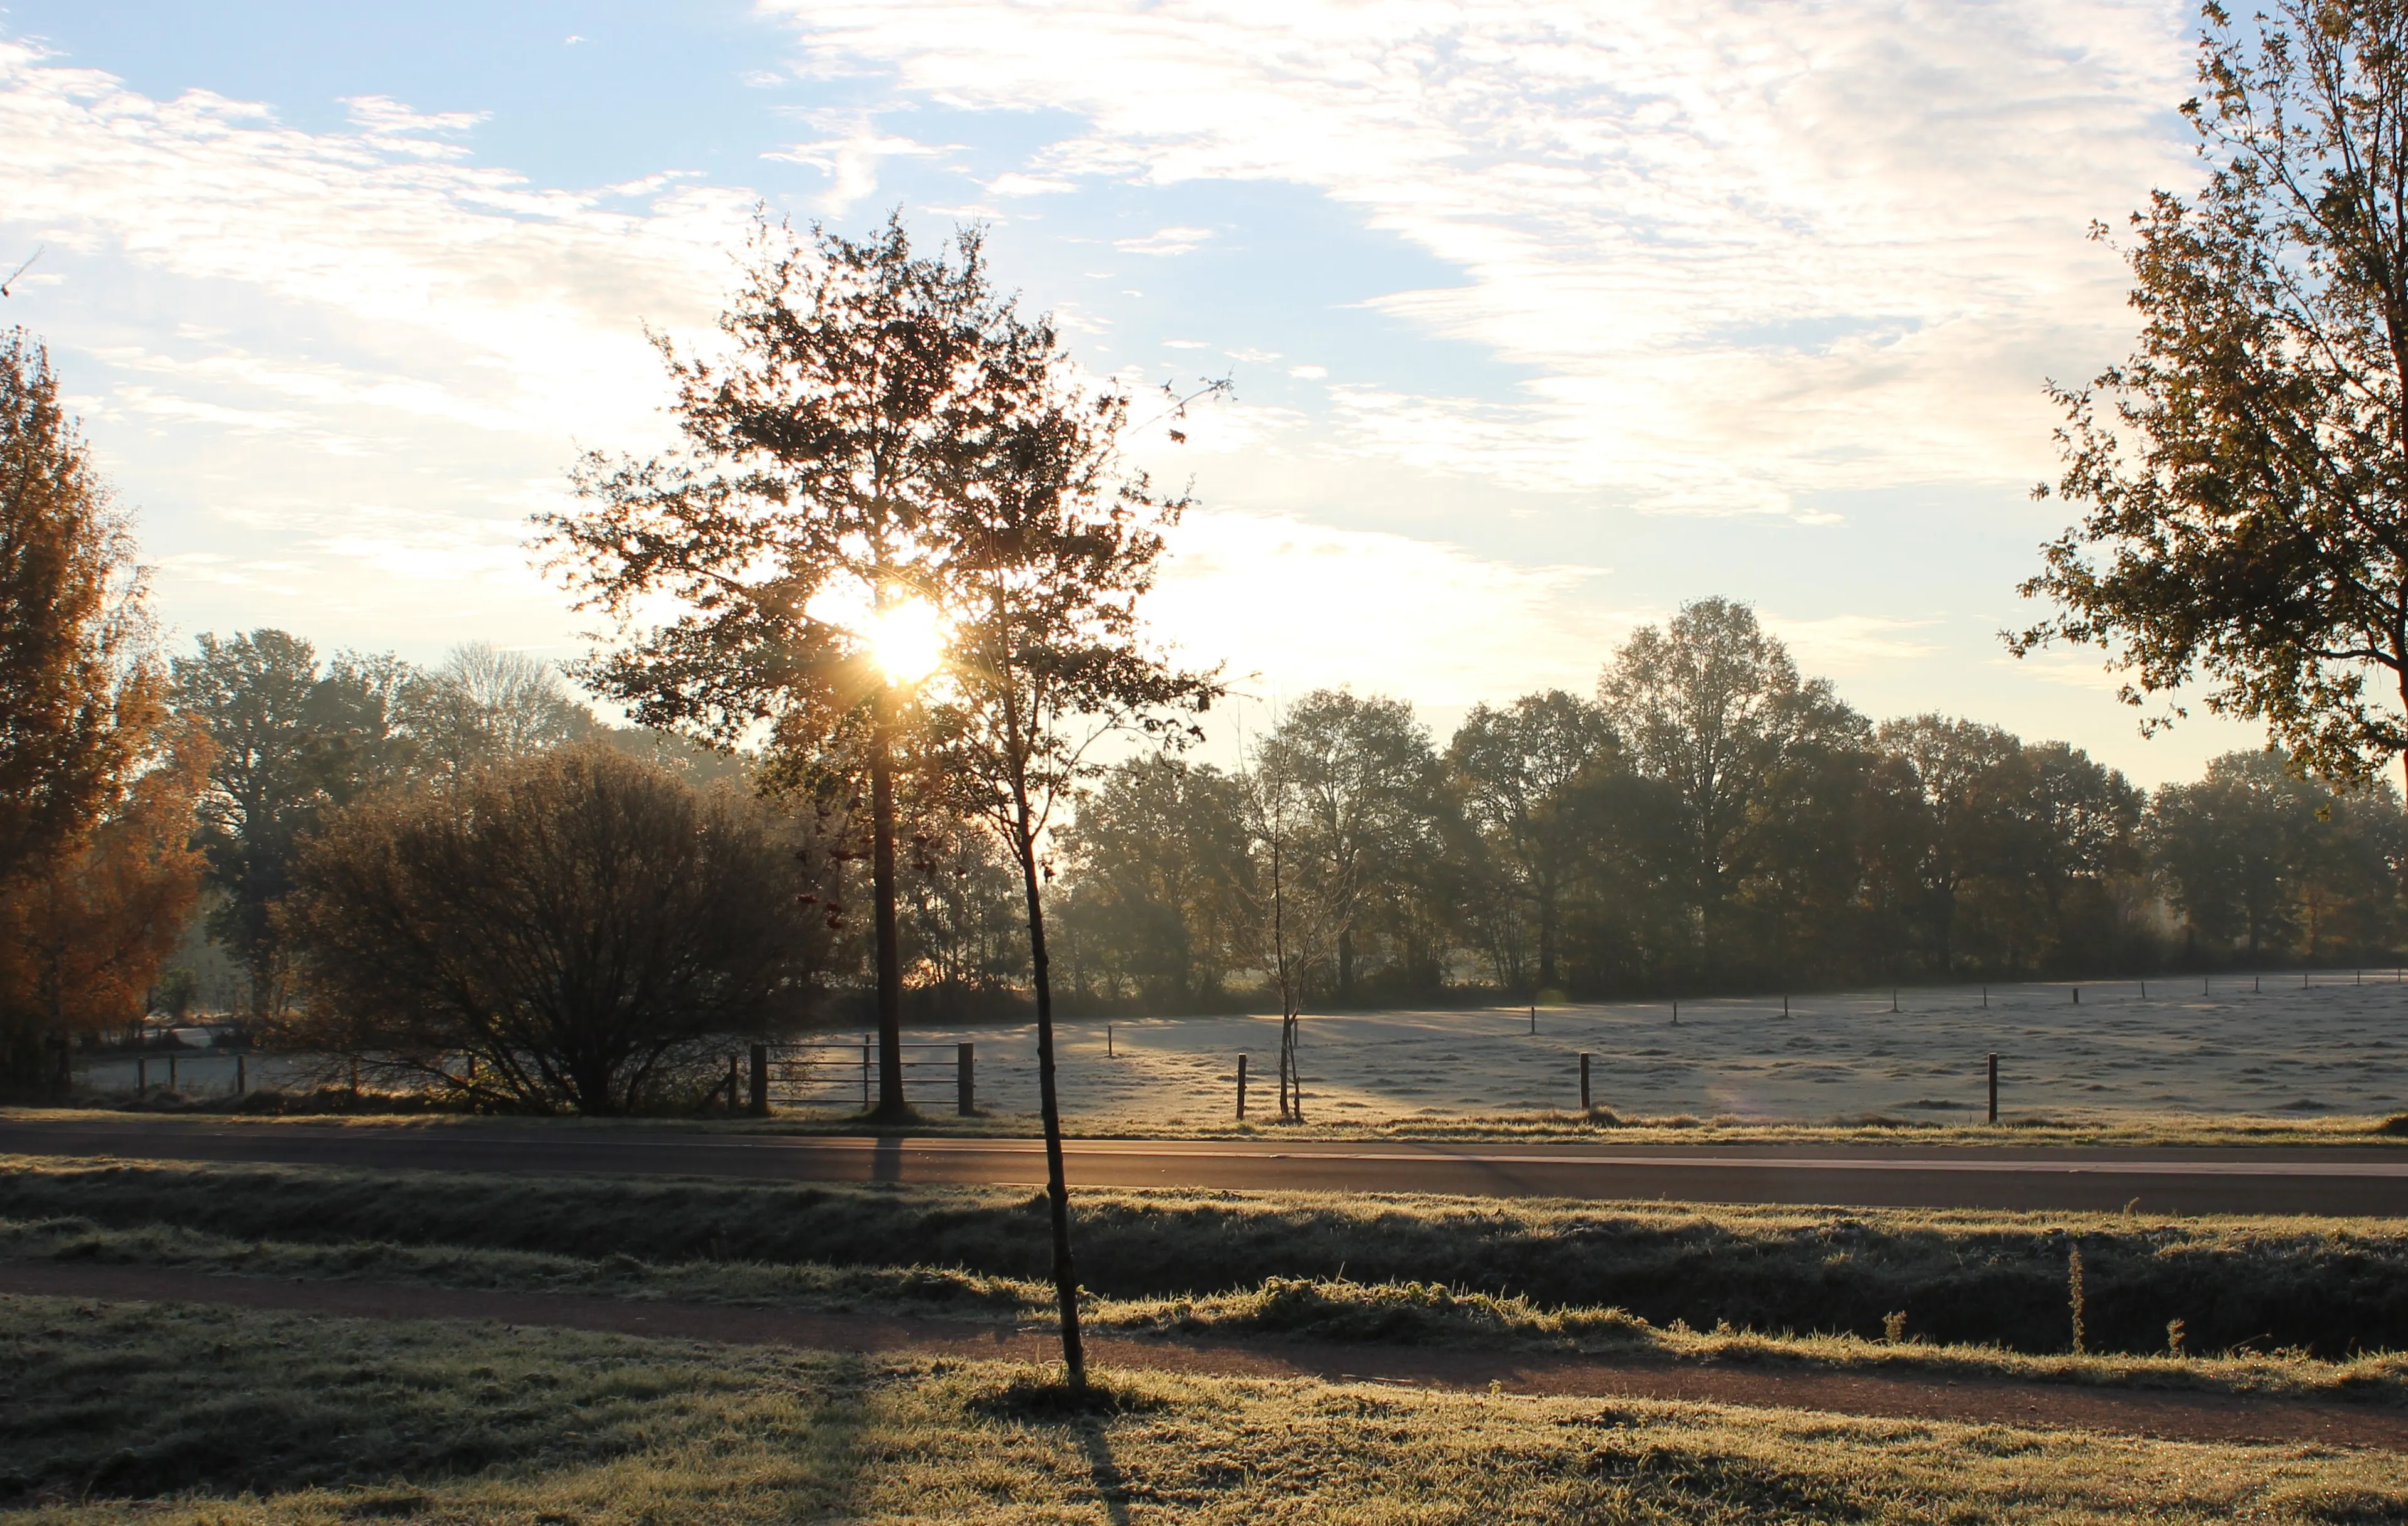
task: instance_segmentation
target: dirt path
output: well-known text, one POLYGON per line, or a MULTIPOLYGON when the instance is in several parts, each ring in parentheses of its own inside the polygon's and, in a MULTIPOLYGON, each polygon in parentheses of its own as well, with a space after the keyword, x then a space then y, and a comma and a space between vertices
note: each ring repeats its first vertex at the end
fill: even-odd
MULTIPOLYGON (((1813 1410, 1860 1416, 2111 1432, 2182 1440, 2303 1442, 2408 1451, 2408 1411, 2333 1403, 1730 1364, 1632 1360, 1447 1348, 1140 1339, 1090 1334, 1089 1360, 1099 1366, 1247 1376, 1372 1382, 1591 1398, 1641 1398, 1813 1410)), ((0 1294, 197 1303, 365 1318, 484 1320, 672 1338, 852 1352, 1044 1361, 1055 1354, 1049 1331, 969 1325, 949 1320, 615 1299, 592 1295, 452 1289, 408 1285, 222 1276, 176 1269, 0 1262, 0 1294)))

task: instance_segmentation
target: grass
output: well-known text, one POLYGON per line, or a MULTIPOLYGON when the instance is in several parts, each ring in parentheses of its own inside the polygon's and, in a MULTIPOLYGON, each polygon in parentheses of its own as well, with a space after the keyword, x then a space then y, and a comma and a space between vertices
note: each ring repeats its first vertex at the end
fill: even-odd
MULTIPOLYGON (((1618 1308, 1544 1308, 1527 1301, 1422 1283, 1365 1284, 1346 1279, 1271 1278, 1255 1288, 1179 1299, 1086 1299, 1082 1315, 1090 1329, 1122 1334, 1218 1338, 1288 1337, 1336 1343, 1476 1346, 1666 1361, 1713 1361, 1909 1374, 1944 1377, 2408 1404, 2408 1356, 2383 1352, 2325 1361, 2300 1351, 2182 1356, 2034 1355, 1986 1346, 1854 1336, 1657 1326, 1618 1308)), ((840 1267, 710 1261, 655 1264, 622 1253, 595 1260, 556 1255, 360 1243, 327 1245, 232 1240, 185 1229, 104 1230, 79 1218, 28 1223, 0 1219, 0 1259, 180 1268, 210 1274, 430 1284, 452 1288, 552 1292, 849 1312, 869 1311, 1011 1325, 1054 1318, 1052 1285, 928 1267, 840 1267)))
POLYGON ((0 1345, 15 1354, 0 1383, 0 1519, 53 1526, 141 1521, 146 1526, 326 1526, 380 1520, 622 1526, 707 1520, 738 1526, 817 1519, 1002 1522, 1316 1519, 1355 1523, 1908 1521, 2090 1523, 2116 1520, 2317 1522, 2408 1519, 2408 1458, 2310 1446, 2219 1446, 1632 1401, 1599 1403, 1317 1384, 1115 1375, 1112 1405, 1066 1413, 1039 1372, 998 1364, 851 1360, 571 1332, 346 1320, 24 1298, 0 1300, 0 1345))
MULTIPOLYGON (((1186 1315, 1233 1332, 1279 1330, 1340 1338, 1350 1322, 1373 1317, 1410 1338, 1611 1339, 1610 1321, 1580 1332, 1548 1322, 1611 1317, 1659 1343, 1683 1332, 1817 1332, 1875 1346, 1892 1314, 1915 1341, 2049 1357, 2069 1347, 2068 1249, 2084 1247, 2089 1349, 2114 1358, 2162 1353, 2169 1319, 2185 1320, 2190 1352, 2243 1356, 2289 1350, 2344 1364, 2368 1351, 2408 1349, 2408 1226, 2393 1220, 2258 1219, 1735 1207, 1294 1194, 1097 1190, 1074 1195, 1082 1282, 1140 1324, 1186 1315), (1306 1324, 1265 1290, 1287 1285, 1354 1288, 1306 1324)), ((243 1255, 269 1256, 274 1274, 380 1274, 498 1286, 595 1286, 675 1297, 890 1301, 994 1317, 1041 1306, 1050 1252, 1041 1197, 1005 1188, 796 1185, 738 1181, 379 1172, 346 1168, 0 1158, 0 1212, 20 1255, 93 1254, 244 1270, 243 1255)))
MULTIPOLYGON (((1287 1124, 1179 1116, 1081 1115, 1065 1119, 1070 1137, 1092 1139, 1275 1139, 1283 1141, 1564 1142, 1630 1145, 1880 1144, 1937 1148, 2016 1147, 2309 1148, 2344 1146, 2408 1149, 2408 1115, 2300 1116, 2079 1108, 2010 1115, 1996 1126, 1870 1113, 1816 1120, 1770 1120, 1732 1116, 1546 1112, 1287 1124)), ((415 1096, 327 1094, 322 1100, 256 1091, 241 1099, 153 1097, 142 1104, 0 1108, 0 1119, 122 1122, 128 1112, 255 1126, 475 1128, 494 1125, 494 1116, 429 1109, 415 1096)), ((906 1125, 877 1125, 847 1112, 793 1113, 773 1117, 509 1118, 511 1127, 576 1130, 647 1130, 806 1136, 1035 1137, 1042 1131, 1035 1115, 988 1113, 969 1117, 935 1110, 906 1125)))

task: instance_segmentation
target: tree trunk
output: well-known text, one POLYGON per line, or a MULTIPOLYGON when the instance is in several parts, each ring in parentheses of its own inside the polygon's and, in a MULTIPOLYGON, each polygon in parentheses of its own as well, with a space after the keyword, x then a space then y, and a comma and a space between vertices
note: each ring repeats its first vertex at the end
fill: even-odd
POLYGON ((1354 944, 1352 929, 1348 928, 1340 932, 1338 943, 1339 986, 1339 1006, 1350 1009, 1354 1004, 1354 944))
POLYGON ((1052 997, 1039 873, 1034 854, 1033 830, 1025 787, 1016 787, 1015 797, 1017 853, 1024 880, 1037 1016, 1041 1116, 1046 1149, 1054 1271, 1067 1384, 1074 1389, 1084 1389, 1086 1380, 1069 1227, 1068 1206, 1054 1057, 1052 997))
POLYGON ((870 763, 873 848, 872 859, 879 1042, 879 1098, 874 1116, 882 1119, 900 1119, 910 1116, 904 1091, 901 1060, 901 984, 896 879, 896 823, 887 698, 882 689, 874 697, 870 763))

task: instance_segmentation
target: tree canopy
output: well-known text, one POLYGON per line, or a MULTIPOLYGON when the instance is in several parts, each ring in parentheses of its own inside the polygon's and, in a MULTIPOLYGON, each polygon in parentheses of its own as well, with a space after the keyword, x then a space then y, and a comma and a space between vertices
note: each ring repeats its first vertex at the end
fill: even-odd
POLYGON ((2197 130, 2207 181, 2194 195, 2160 190, 2131 219, 2132 304, 2143 319, 2138 349, 2086 386, 2051 389, 2067 416, 2057 495, 2083 508, 2083 519, 2044 550, 2045 567, 2022 591, 2056 601, 2058 612, 2009 639, 2018 655, 2055 640, 2101 646, 2130 673, 2123 694, 2135 706, 2166 699, 2152 726, 2180 715, 2184 686, 2200 684, 2209 710, 2263 721, 2299 766, 2358 780, 2408 748, 2408 11, 2390 0, 2285 0, 2237 23, 2218 4, 2205 7, 2197 95, 2184 109, 2197 130))

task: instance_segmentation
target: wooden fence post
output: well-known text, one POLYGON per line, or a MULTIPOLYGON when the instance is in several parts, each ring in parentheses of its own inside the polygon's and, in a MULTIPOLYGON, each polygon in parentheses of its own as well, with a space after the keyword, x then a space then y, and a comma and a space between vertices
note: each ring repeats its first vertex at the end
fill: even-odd
POLYGON ((957 1044, 957 1108, 960 1116, 968 1116, 975 1115, 974 1065, 974 1043, 962 1042, 957 1044))
POLYGON ((1591 1054, 1584 1051, 1580 1056, 1580 1096, 1582 1112, 1586 1115, 1592 1111, 1591 1087, 1591 1054))
POLYGON ((178 1058, 172 1050, 168 1056, 168 1091, 174 1092, 179 1090, 178 1069, 178 1058))
POLYGON ((865 1038, 861 1045, 862 1101, 863 1109, 867 1112, 871 1104, 872 1086, 872 1046, 865 1038))
POLYGON ((1995 1125, 1999 1120, 1999 1080, 1998 1055, 1994 1052, 1987 1055, 1988 1123, 1995 1125))
POLYGON ((767 1117, 770 1114, 768 1048, 765 1043, 751 1045, 750 1110, 754 1117, 767 1117))
POLYGON ((1246 1104, 1247 1065, 1247 1056, 1241 1053, 1238 1058, 1237 1072, 1237 1102, 1236 1116, 1239 1121, 1244 1120, 1246 1104))
POLYGON ((137 1055, 136 1097, 138 1101, 147 1094, 147 1057, 137 1055))
POLYGON ((237 1051, 236 1061, 235 1094, 239 1097, 247 1092, 247 1056, 237 1051))

